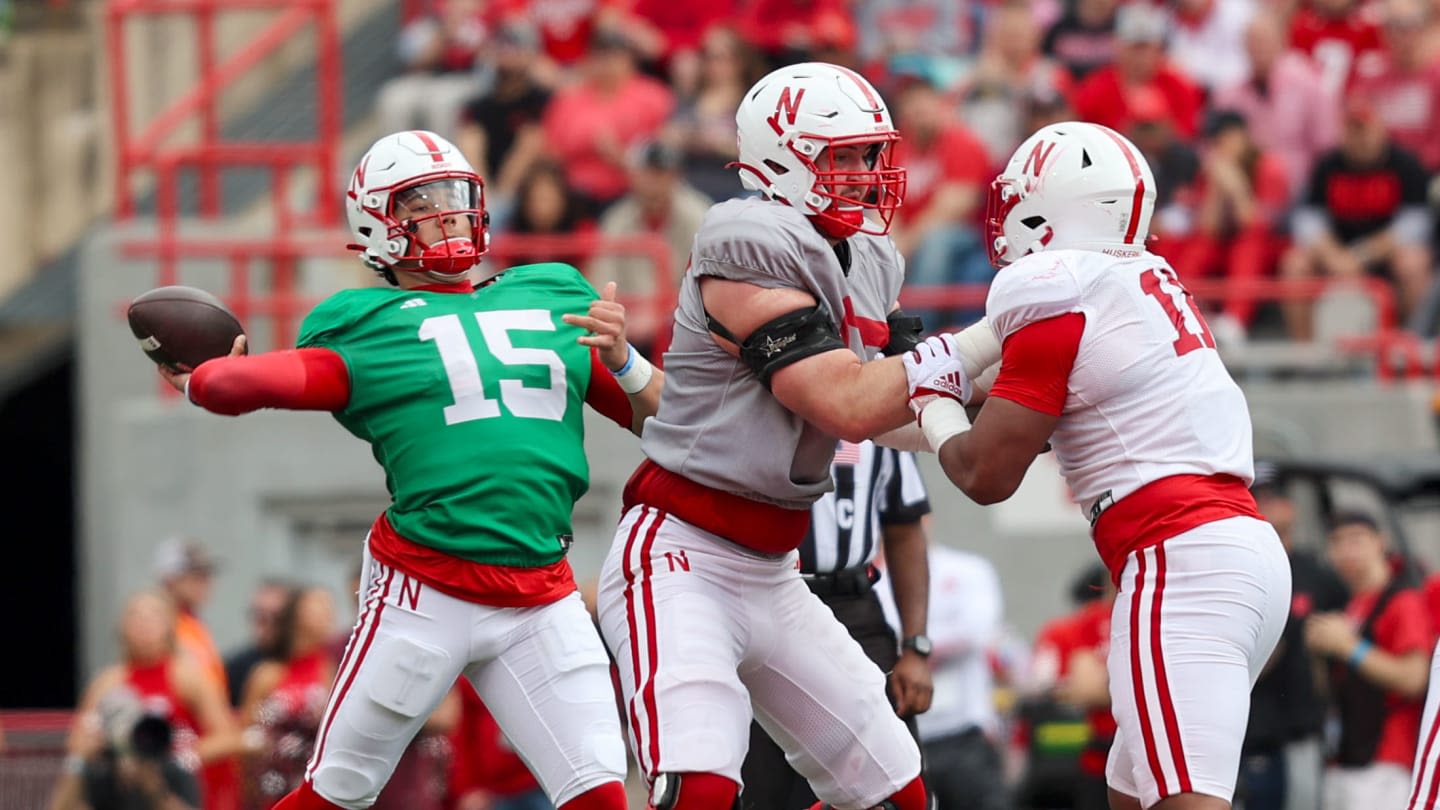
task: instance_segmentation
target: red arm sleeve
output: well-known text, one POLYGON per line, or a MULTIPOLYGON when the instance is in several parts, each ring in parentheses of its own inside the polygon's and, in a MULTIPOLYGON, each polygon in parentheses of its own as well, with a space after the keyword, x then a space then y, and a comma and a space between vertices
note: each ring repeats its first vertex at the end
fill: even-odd
POLYGON ((592 349, 591 356, 592 365, 590 383, 586 396, 586 402, 599 413, 615 422, 626 430, 630 430, 634 419, 634 414, 628 397, 619 386, 610 370, 600 361, 597 349, 592 349))
POLYGON ((190 377, 188 392, 191 401, 215 413, 237 415, 264 408, 333 411, 341 410, 350 398, 350 381, 344 359, 336 352, 321 347, 269 352, 253 356, 217 358, 201 364, 190 377))
POLYGON ((1001 369, 988 396, 1004 398, 1036 411, 1058 417, 1062 413, 1068 391, 1068 380, 1074 363, 1085 324, 1085 316, 1081 313, 1069 313, 1029 324, 1011 334, 1003 343, 1001 369))

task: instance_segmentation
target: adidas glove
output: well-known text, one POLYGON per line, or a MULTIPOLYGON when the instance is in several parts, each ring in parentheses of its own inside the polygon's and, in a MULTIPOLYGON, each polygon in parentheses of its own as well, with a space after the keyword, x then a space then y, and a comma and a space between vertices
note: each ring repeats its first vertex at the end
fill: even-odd
POLYGON ((903 357, 907 378, 910 406, 917 415, 929 404, 939 398, 949 398, 963 405, 968 401, 972 393, 972 385, 964 365, 964 360, 956 351, 951 340, 944 336, 933 336, 923 341, 903 357))

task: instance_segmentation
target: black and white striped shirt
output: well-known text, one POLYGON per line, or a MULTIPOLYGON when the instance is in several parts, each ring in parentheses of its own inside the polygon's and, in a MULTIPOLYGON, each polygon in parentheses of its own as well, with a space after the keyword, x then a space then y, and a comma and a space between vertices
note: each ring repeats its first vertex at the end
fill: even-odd
POLYGON ((857 444, 840 440, 831 470, 836 487, 813 504, 811 527, 799 549, 802 574, 829 573, 866 564, 874 560, 879 549, 882 525, 914 523, 930 511, 926 490, 913 454, 880 447, 869 441, 857 444))

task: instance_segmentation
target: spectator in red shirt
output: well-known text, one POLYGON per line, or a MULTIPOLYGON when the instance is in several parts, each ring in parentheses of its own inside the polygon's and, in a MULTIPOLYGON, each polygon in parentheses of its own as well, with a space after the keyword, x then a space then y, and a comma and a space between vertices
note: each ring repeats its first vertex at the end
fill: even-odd
POLYGON ((1334 760, 1326 775, 1326 807, 1336 810, 1363 810, 1405 807, 1409 796, 1411 766, 1414 757, 1434 640, 1429 614, 1419 592, 1396 581, 1387 554, 1387 541, 1374 519, 1364 513, 1346 513, 1333 519, 1327 549, 1331 564, 1353 594, 1344 612, 1314 614, 1306 621, 1305 642, 1312 651, 1329 659, 1332 697, 1340 718, 1340 738, 1334 760))
POLYGON ((1358 70, 1367 70, 1381 57, 1383 48, 1378 24, 1361 6, 1358 0, 1312 0, 1291 18, 1290 45, 1311 57, 1320 68, 1327 88, 1338 94, 1358 70))
POLYGON ((499 16, 512 21, 522 21, 535 25, 539 30, 542 50, 547 60, 562 69, 568 70, 577 66, 584 58, 596 29, 608 17, 616 17, 607 0, 497 0, 496 4, 499 16))
POLYGON ((1387 0, 1383 11, 1385 54, 1372 72, 1362 69, 1355 78, 1350 91, 1373 100, 1375 108, 1395 142, 1416 154, 1427 171, 1433 173, 1440 169, 1440 85, 1440 60, 1424 52, 1423 34, 1427 23, 1426 7, 1416 0, 1387 0))
POLYGON ((1339 104, 1337 96, 1326 87, 1317 66, 1301 52, 1288 49, 1283 21, 1275 13, 1261 12, 1252 20, 1245 34, 1245 46, 1250 62, 1250 73, 1243 81, 1218 89, 1211 99, 1213 108, 1234 110, 1244 115, 1250 132, 1261 149, 1276 155, 1286 164, 1292 200, 1302 197, 1316 158, 1334 146, 1339 138, 1339 104))
POLYGON ((1166 23, 1162 11, 1142 3, 1124 6, 1117 14, 1115 32, 1118 44, 1114 63, 1098 69, 1086 77, 1076 90, 1075 108, 1083 120, 1103 125, 1122 132, 1128 130, 1133 121, 1133 95, 1142 88, 1151 88, 1164 98, 1172 126, 1181 137, 1188 139, 1197 135, 1202 98, 1199 88, 1189 79, 1166 63, 1163 50, 1166 23))
POLYGON ((674 107, 674 97, 666 85, 637 71, 634 54, 625 38, 615 30, 600 28, 596 32, 582 66, 581 81, 556 93, 545 110, 542 126, 549 155, 563 166, 567 184, 585 203, 591 217, 628 190, 627 161, 628 149, 655 137, 674 107))
MULTIPOLYGON (((1239 113, 1221 110, 1211 115, 1206 124, 1204 153, 1195 191, 1196 202, 1193 232, 1173 257, 1172 264, 1183 279, 1221 274, 1240 282, 1263 277, 1277 262, 1283 246, 1278 230, 1291 199, 1285 165, 1274 155, 1260 150, 1253 140, 1244 118, 1239 113)), ((1254 313, 1255 299, 1235 298, 1226 302, 1220 318, 1232 326, 1211 325, 1217 333, 1248 326, 1254 313)))
POLYGON ((693 75, 698 72, 702 42, 708 30, 730 18, 734 14, 735 0, 620 0, 617 16, 647 63, 655 63, 664 73, 693 75))
MULTIPOLYGON (((907 258, 907 280, 911 285, 986 284, 995 276, 978 228, 992 166, 982 143, 953 117, 936 87, 921 78, 910 79, 896 99, 897 123, 905 138, 896 145, 895 162, 907 169, 908 180, 905 198, 891 230, 896 245, 907 258)), ((974 309, 965 312, 917 311, 927 329, 935 329, 980 317, 974 309)))
POLYGON ((824 43, 833 41, 837 33, 848 29, 853 39, 854 27, 850 20, 851 12, 845 0, 739 0, 736 18, 738 27, 747 40, 763 52, 773 67, 812 60, 816 49, 824 43))

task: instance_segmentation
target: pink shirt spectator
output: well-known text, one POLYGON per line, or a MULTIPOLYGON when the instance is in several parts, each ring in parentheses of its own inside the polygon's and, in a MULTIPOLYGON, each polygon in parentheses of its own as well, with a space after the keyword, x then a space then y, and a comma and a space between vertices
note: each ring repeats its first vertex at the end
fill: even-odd
POLYGON ((1393 139, 1416 154, 1428 172, 1440 170, 1440 62, 1433 62, 1417 70, 1407 71, 1387 61, 1376 73, 1358 75, 1352 85, 1351 91, 1372 101, 1374 108, 1386 125, 1393 139))
POLYGON ((1218 89, 1212 101, 1211 108, 1234 110, 1245 117, 1251 135, 1262 150, 1277 156, 1285 162, 1291 192, 1298 197, 1304 190, 1317 157, 1337 144, 1339 135, 1339 113, 1337 99, 1325 86, 1318 68, 1298 52, 1287 52, 1277 59, 1264 84, 1251 80, 1218 89))
POLYGON ((609 201, 622 195, 629 188, 626 167, 604 156, 598 143, 601 139, 612 138, 622 153, 641 141, 654 138, 674 108, 674 97, 666 85, 648 76, 632 75, 613 94, 603 95, 591 84, 582 82, 556 93, 545 112, 542 127, 552 156, 564 167, 566 182, 576 192, 601 201, 609 201))

